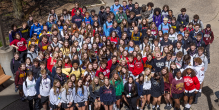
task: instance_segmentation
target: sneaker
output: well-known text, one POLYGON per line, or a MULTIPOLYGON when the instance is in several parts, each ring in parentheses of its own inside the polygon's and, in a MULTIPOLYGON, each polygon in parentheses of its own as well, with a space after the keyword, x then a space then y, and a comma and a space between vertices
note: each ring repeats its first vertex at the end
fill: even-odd
POLYGON ((147 105, 147 108, 150 109, 151 109, 150 105, 147 105))
POLYGON ((137 108, 138 109, 139 109, 138 105, 137 108))
POLYGON ((157 107, 157 110, 160 110, 160 107, 157 107))
POLYGON ((23 98, 22 96, 21 99, 24 103, 25 99, 24 96, 23 98))
POLYGON ((197 97, 200 97, 201 96, 201 92, 198 92, 197 95, 197 97))
POLYGON ((167 104, 164 108, 164 109, 168 109, 168 108, 167 104))
POLYGON ((172 106, 168 106, 168 108, 166 109, 171 110, 172 106))
POLYGON ((156 110, 156 108, 152 108, 152 110, 156 110))

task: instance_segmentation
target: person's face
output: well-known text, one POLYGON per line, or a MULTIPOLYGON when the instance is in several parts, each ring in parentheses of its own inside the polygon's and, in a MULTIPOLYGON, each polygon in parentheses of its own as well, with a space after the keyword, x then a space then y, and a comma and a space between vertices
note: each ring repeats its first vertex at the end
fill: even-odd
POLYGON ((89 75, 86 79, 86 81, 90 81, 91 80, 91 76, 89 75))
POLYGON ((128 57, 130 63, 131 62, 133 61, 133 57, 128 57))
POLYGON ((167 60, 170 60, 172 56, 169 54, 167 56, 167 60))
POLYGON ((43 38, 43 42, 45 43, 49 40, 47 38, 43 38))
POLYGON ((182 40, 182 36, 178 36, 178 40, 181 41, 182 40))
POLYGON ((160 58, 160 53, 156 53, 156 57, 159 58, 160 58))
POLYGON ((42 78, 45 79, 46 78, 46 74, 41 74, 42 78))
POLYGON ((62 61, 59 61, 58 64, 58 66, 62 66, 62 61))
POLYGON ((32 15, 31 17, 30 15, 29 20, 32 21, 33 19, 32 15))
POLYGON ((159 15, 159 13, 160 12, 156 11, 156 15, 159 15))
POLYGON ((173 69, 177 68, 176 67, 176 65, 173 64, 169 66, 172 68, 173 69))
POLYGON ((74 63, 73 66, 76 70, 78 68, 78 64, 76 63, 74 63))
POLYGON ((184 29, 182 28, 180 28, 180 32, 183 32, 184 29))
POLYGON ((99 82, 99 81, 96 77, 94 80, 95 85, 96 84, 100 83, 99 82))
POLYGON ((90 64, 88 67, 89 70, 92 70, 93 68, 94 67, 90 64))
POLYGON ((114 79, 117 80, 119 76, 117 75, 119 74, 114 74, 114 79))
POLYGON ((56 71, 56 73, 60 74, 61 72, 61 68, 57 68, 56 71))
POLYGON ((180 71, 176 73, 176 76, 179 80, 181 76, 181 72, 180 71))
POLYGON ((33 52, 35 49, 34 47, 33 47, 29 50, 33 52))
POLYGON ((69 59, 65 59, 65 63, 68 63, 69 59))
POLYGON ((76 78, 73 76, 71 77, 71 81, 73 81, 74 82, 76 78))
POLYGON ((116 57, 115 56, 112 60, 112 64, 115 64, 117 60, 116 61, 116 57))
POLYGON ((160 77, 161 76, 157 76, 156 78, 155 76, 155 79, 159 79, 160 77))
POLYGON ((26 69, 25 65, 22 65, 21 68, 21 70, 25 70, 26 69))
POLYGON ((208 27, 207 30, 210 31, 212 29, 208 27))
POLYGON ((57 58, 58 57, 58 53, 54 54, 54 57, 57 58))
POLYGON ((184 35, 186 35, 184 37, 188 38, 189 34, 185 33, 184 35))
POLYGON ((33 75, 29 75, 28 78, 30 81, 33 79, 33 75))
POLYGON ((199 26, 195 26, 195 30, 198 31, 199 30, 199 26))
POLYGON ((135 4, 135 5, 136 10, 139 6, 138 4, 135 4))
POLYGON ((201 51, 200 49, 198 52, 199 55, 202 55, 203 53, 202 49, 201 51))
POLYGON ((124 68, 122 68, 122 72, 125 73, 128 71, 124 68))
POLYGON ((151 30, 147 30, 147 34, 150 35, 151 34, 151 30))
POLYGON ((78 82, 78 86, 82 86, 82 80, 79 80, 78 82))
POLYGON ((119 10, 120 13, 124 12, 122 11, 124 10, 119 10))
POLYGON ((177 59, 179 62, 182 58, 181 57, 177 57, 177 59))
POLYGON ((26 64, 30 64, 31 61, 28 59, 26 60, 26 64))
POLYGON ((199 65, 196 61, 195 64, 196 66, 199 65))
POLYGON ((20 35, 17 34, 16 37, 16 39, 20 39, 20 35))
POLYGON ((125 56, 129 55, 128 54, 127 51, 124 51, 123 54, 125 56))
POLYGON ((97 69, 98 65, 97 64, 93 64, 93 68, 96 69, 97 69))
POLYGON ((179 43, 177 43, 177 47, 178 49, 181 48, 181 44, 179 43))
POLYGON ((186 12, 182 12, 182 15, 185 15, 186 12))
POLYGON ((106 12, 110 12, 110 8, 106 8, 106 12))
POLYGON ((147 57, 148 61, 151 61, 152 60, 152 56, 150 55, 147 57))
POLYGON ((115 2, 115 5, 118 5, 119 3, 120 2, 115 2))
POLYGON ((54 38, 53 41, 55 43, 59 42, 58 41, 57 38, 54 38))
POLYGON ((192 71, 189 69, 187 71, 188 75, 190 75, 192 71))
POLYGON ((168 21, 166 20, 162 21, 165 23, 163 24, 167 24, 168 21))
POLYGON ((106 64, 103 64, 101 65, 104 70, 106 68, 106 64))
POLYGON ((195 50, 196 47, 195 46, 191 46, 191 50, 195 50))
POLYGON ((128 80, 129 83, 132 83, 133 81, 134 80, 130 77, 128 80))
POLYGON ((201 36, 197 36, 197 40, 200 41, 201 40, 201 36))
POLYGON ((141 58, 140 56, 139 56, 137 56, 137 60, 139 60, 140 62, 141 58))
POLYGON ((168 11, 168 15, 170 15, 171 17, 172 13, 171 11, 170 11, 168 11))
POLYGON ((54 19, 54 17, 52 16, 50 16, 50 21, 53 21, 54 19))
POLYGON ((112 34, 112 37, 115 37, 116 35, 114 31, 112 34))
POLYGON ((195 22, 199 21, 197 20, 199 19, 194 19, 195 22))
POLYGON ((44 64, 42 65, 43 64, 40 65, 41 69, 45 69, 45 65, 44 64))
POLYGON ((164 36, 164 39, 165 41, 168 40, 168 36, 164 36))
POLYGON ((72 82, 69 82, 68 85, 69 88, 71 88, 73 84, 72 82))
POLYGON ((61 83, 60 85, 60 82, 58 82, 54 85, 57 87, 60 87, 61 83))
POLYGON ((107 87, 109 84, 109 80, 107 79, 105 79, 104 82, 107 87))
POLYGON ((167 73, 166 69, 163 69, 162 72, 163 76, 164 75, 167 73))
POLYGON ((75 4, 75 7, 78 8, 79 7, 78 4, 75 4))

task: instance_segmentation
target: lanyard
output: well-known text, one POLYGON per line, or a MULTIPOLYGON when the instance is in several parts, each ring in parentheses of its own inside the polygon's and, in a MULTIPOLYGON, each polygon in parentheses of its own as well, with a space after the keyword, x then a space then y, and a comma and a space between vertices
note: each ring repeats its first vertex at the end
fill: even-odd
POLYGON ((182 14, 181 13, 181 18, 182 20, 186 19, 186 13, 183 18, 182 14))
POLYGON ((58 78, 62 81, 62 77, 58 77, 60 76, 57 74, 58 78))

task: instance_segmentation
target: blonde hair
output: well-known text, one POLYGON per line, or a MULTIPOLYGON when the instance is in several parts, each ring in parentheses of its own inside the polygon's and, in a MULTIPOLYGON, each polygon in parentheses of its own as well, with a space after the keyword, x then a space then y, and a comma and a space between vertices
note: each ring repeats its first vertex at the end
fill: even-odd
MULTIPOLYGON (((63 86, 64 89, 66 89, 66 94, 68 94, 68 90, 69 88, 68 83, 70 82, 72 82, 72 84, 74 83, 70 80, 72 79, 68 79, 64 85, 63 86)), ((72 85, 72 86, 73 86, 74 85, 72 85)))
POLYGON ((150 68, 146 68, 143 75, 144 75, 144 80, 146 81, 150 80, 151 76, 151 69, 150 68), (148 71, 149 69, 150 73, 148 76, 146 75, 146 71, 148 71), (145 77, 147 76, 147 78, 145 77))
POLYGON ((53 83, 53 87, 51 87, 55 90, 53 91, 55 96, 56 94, 57 96, 57 91, 56 93, 57 88, 59 88, 58 94, 59 93, 61 93, 61 87, 58 87, 54 86, 58 83, 60 83, 60 81, 56 79, 55 79, 53 83))
MULTIPOLYGON (((146 54, 149 52, 150 54, 151 52, 150 45, 147 44, 144 49, 143 52, 143 54, 147 53, 146 54), (147 52, 146 49, 146 47, 149 47, 149 51, 147 52)), ((143 45, 143 44, 142 43, 142 45, 143 45)))

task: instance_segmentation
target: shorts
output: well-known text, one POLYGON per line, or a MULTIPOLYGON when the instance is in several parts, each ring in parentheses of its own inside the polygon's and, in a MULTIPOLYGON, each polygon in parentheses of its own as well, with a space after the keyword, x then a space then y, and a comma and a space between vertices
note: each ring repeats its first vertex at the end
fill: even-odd
POLYGON ((179 94, 176 94, 172 93, 172 98, 174 99, 178 99, 183 97, 184 93, 183 92, 179 94))
POLYGON ((104 103, 103 101, 104 105, 111 105, 115 102, 111 101, 104 101, 104 103))
POLYGON ((151 94, 151 90, 143 90, 142 96, 143 95, 147 95, 151 94))
POLYGON ((49 97, 47 96, 41 96, 41 104, 43 104, 49 101, 49 97))
POLYGON ((77 107, 81 107, 85 106, 85 102, 77 102, 79 103, 75 103, 75 105, 78 104, 79 106, 77 107))
POLYGON ((122 99, 122 95, 118 95, 120 96, 116 96, 116 100, 122 99))
POLYGON ((187 92, 189 93, 185 93, 184 92, 185 96, 192 97, 190 96, 195 96, 195 93, 193 92, 191 93, 187 92))
POLYGON ((55 109, 59 107, 56 105, 54 105, 50 103, 50 108, 55 109))
POLYGON ((62 108, 66 109, 74 106, 72 106, 73 104, 69 107, 66 106, 69 104, 65 103, 63 103, 61 104, 62 108))

